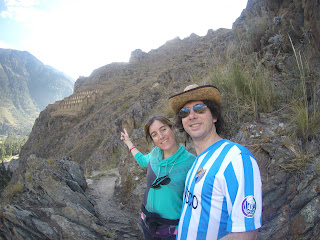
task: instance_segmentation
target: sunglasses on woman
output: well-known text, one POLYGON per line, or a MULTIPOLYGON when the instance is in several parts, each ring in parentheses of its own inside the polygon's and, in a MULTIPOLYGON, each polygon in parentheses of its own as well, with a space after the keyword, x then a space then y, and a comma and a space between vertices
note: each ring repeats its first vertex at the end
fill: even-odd
POLYGON ((169 175, 165 175, 165 176, 158 178, 156 180, 152 185, 151 187, 154 188, 158 188, 162 187, 159 185, 166 185, 170 183, 171 181, 171 179, 167 176, 169 175))
MULTIPOLYGON (((192 108, 194 112, 200 114, 205 113, 207 106, 205 104, 201 103, 197 104, 195 104, 192 108)), ((186 117, 190 114, 191 108, 189 107, 185 107, 183 108, 179 111, 179 115, 181 118, 185 118, 186 117)))
POLYGON ((170 177, 169 176, 169 175, 175 164, 177 159, 176 159, 169 171, 166 175, 158 178, 152 183, 151 188, 157 189, 162 187, 160 186, 162 185, 168 185, 171 181, 170 177))

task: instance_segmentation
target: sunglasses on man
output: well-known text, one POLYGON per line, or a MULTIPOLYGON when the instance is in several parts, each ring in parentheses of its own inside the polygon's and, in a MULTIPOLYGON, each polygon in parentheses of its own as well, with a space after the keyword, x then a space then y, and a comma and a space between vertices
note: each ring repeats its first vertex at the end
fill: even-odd
MULTIPOLYGON (((195 113, 201 114, 205 113, 207 106, 204 104, 202 103, 198 103, 200 104, 195 104, 192 108, 195 113)), ((185 107, 180 110, 178 115, 182 118, 183 118, 187 117, 190 113, 191 112, 191 108, 189 107, 185 107)))

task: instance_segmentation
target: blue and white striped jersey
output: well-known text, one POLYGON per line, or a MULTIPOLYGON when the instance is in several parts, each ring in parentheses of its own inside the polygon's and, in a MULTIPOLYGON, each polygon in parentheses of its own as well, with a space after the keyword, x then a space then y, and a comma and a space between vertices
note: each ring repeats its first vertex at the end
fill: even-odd
POLYGON ((250 231, 261 227, 262 203, 262 188, 260 172, 256 161, 248 149, 240 145, 227 140, 221 140, 212 145, 205 151, 197 157, 186 178, 183 206, 179 223, 177 238, 178 240, 219 239, 231 232, 241 232, 250 231))

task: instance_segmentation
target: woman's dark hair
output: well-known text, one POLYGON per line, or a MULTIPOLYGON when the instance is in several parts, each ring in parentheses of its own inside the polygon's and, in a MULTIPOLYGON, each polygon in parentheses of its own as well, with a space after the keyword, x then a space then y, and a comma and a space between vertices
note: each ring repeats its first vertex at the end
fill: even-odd
POLYGON ((168 118, 161 116, 152 116, 147 122, 144 127, 145 137, 148 144, 151 142, 152 142, 152 138, 150 134, 149 129, 152 123, 157 120, 161 122, 166 125, 168 125, 171 129, 175 126, 174 125, 168 118))
MULTIPOLYGON (((224 128, 224 124, 225 124, 222 114, 222 108, 221 104, 215 101, 209 100, 203 100, 203 102, 209 109, 213 117, 217 118, 217 121, 215 122, 215 126, 217 134, 221 134, 224 128)), ((186 136, 188 140, 190 138, 190 134, 186 133, 183 127, 182 120, 182 119, 177 113, 175 116, 175 121, 177 129, 179 129, 180 132, 185 132, 186 136)))

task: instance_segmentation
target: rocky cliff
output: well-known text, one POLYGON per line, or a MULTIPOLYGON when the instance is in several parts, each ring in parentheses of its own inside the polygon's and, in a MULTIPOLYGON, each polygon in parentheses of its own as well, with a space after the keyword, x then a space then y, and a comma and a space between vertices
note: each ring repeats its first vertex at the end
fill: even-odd
MULTIPOLYGON (((258 239, 316 239, 319 235, 319 184, 320 164, 319 133, 320 55, 320 41, 318 37, 320 30, 319 1, 293 1, 249 0, 246 8, 234 24, 232 29, 209 30, 206 36, 200 37, 193 34, 184 39, 177 38, 169 41, 159 48, 146 53, 139 50, 133 51, 129 63, 116 63, 107 65, 95 70, 89 77, 79 78, 75 84, 74 93, 63 100, 49 105, 40 114, 35 123, 27 143, 23 147, 20 161, 26 161, 32 153, 44 159, 59 159, 65 155, 80 164, 86 174, 90 174, 93 170, 119 167, 120 176, 116 192, 120 202, 137 216, 144 188, 145 170, 138 167, 119 138, 122 127, 127 128, 132 139, 142 152, 149 151, 143 137, 143 124, 151 115, 160 114, 172 117, 167 100, 169 96, 181 91, 191 83, 217 85, 222 91, 228 129, 223 135, 248 147, 257 158, 262 175, 263 185, 263 226, 259 231, 258 239)), ((178 134, 179 142, 185 143, 184 137, 178 134)), ((187 148, 193 151, 192 143, 187 142, 187 148)))
POLYGON ((83 174, 83 171, 78 164, 65 158, 55 160, 51 159, 41 159, 33 155, 22 162, 16 170, 19 174, 14 175, 15 183, 6 189, 1 195, 5 197, 0 208, 1 222, 0 238, 3 239, 106 239, 112 232, 98 219, 93 205, 84 192, 87 188, 87 184, 83 174), (10 205, 3 204, 10 202, 10 205))
POLYGON ((39 114, 47 105, 72 94, 73 88, 73 82, 71 78, 66 76, 62 73, 49 66, 45 65, 28 52, 6 49, 0 49, 0 102, 0 134, 6 134, 9 132, 13 132, 29 134, 36 118, 39 114))

